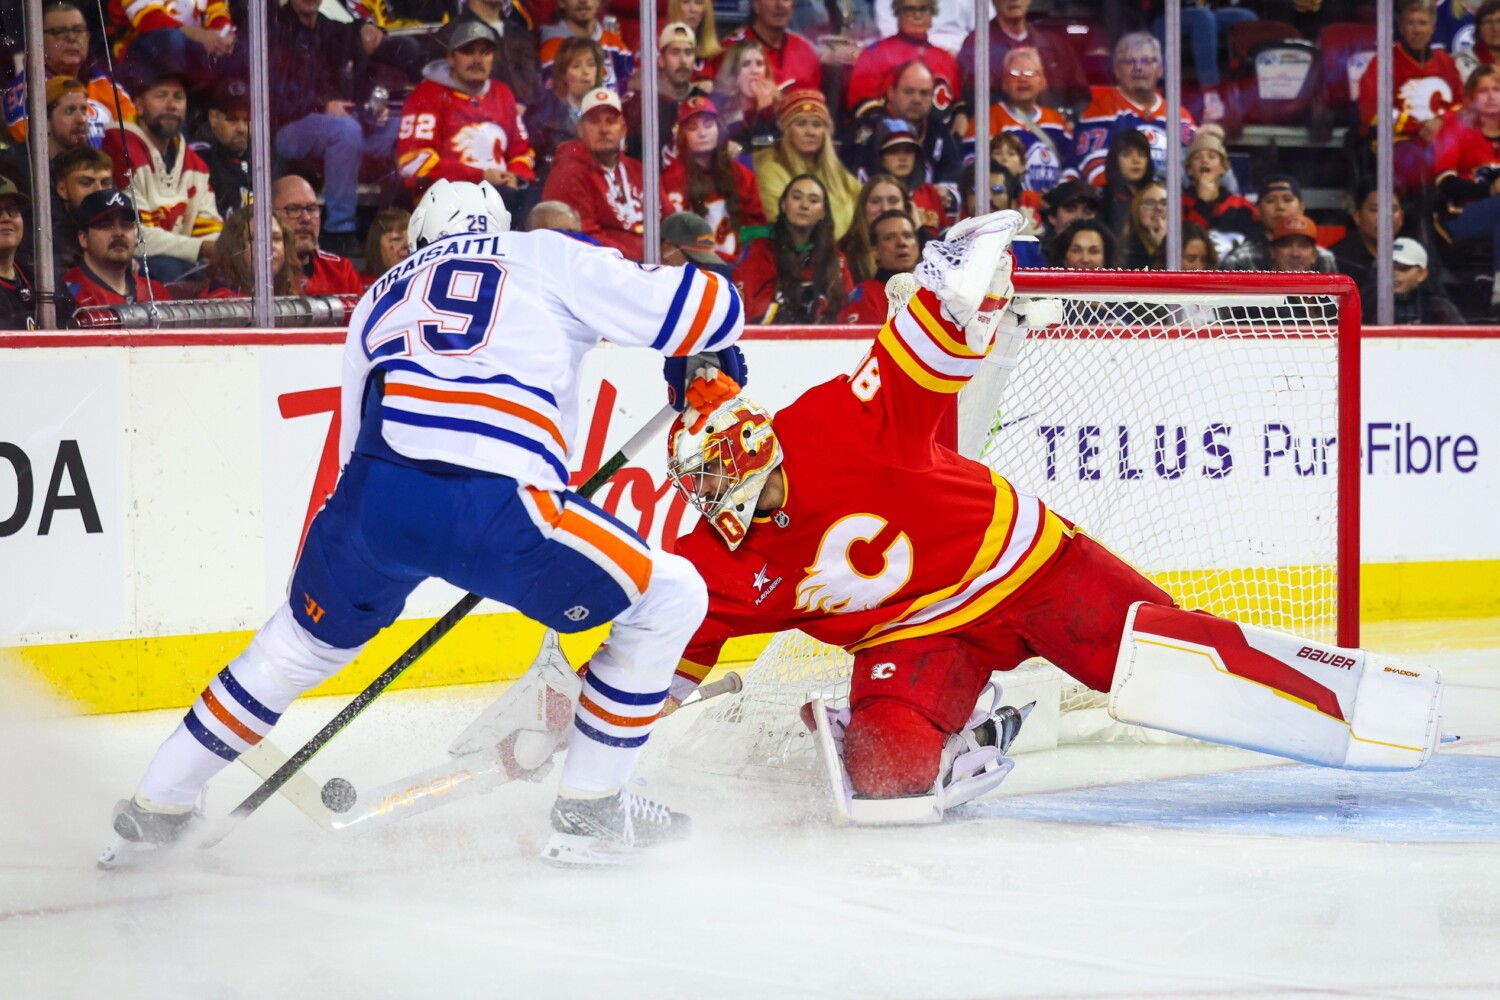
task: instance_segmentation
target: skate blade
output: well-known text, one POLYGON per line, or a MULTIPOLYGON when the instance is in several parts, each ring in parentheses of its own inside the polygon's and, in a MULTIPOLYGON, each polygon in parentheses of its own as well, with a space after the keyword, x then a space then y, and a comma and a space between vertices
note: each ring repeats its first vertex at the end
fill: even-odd
POLYGON ((166 853, 162 845, 132 841, 116 835, 103 850, 96 861, 96 868, 105 871, 128 871, 148 866, 159 862, 166 853))
POLYGON ((586 835, 566 834, 554 831, 540 856, 543 861, 553 866, 567 868, 592 868, 617 867, 633 863, 636 859, 637 849, 586 835))

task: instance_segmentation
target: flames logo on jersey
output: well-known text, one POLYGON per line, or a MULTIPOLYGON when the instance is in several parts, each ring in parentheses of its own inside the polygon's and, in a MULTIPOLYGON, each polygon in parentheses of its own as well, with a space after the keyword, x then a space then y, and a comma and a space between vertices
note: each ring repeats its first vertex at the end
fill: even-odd
POLYGON ((504 128, 492 121, 466 125, 453 136, 452 147, 464 164, 481 169, 496 167, 506 168, 505 153, 509 136, 504 128))
POLYGON ((1426 121, 1441 114, 1454 103, 1454 96, 1446 80, 1436 76, 1413 78, 1405 82, 1395 94, 1395 102, 1405 113, 1418 121, 1426 121))
POLYGON ((855 545, 872 546, 888 526, 885 519, 872 514, 853 514, 840 519, 825 532, 814 562, 796 588, 796 609, 815 613, 853 613, 878 607, 897 593, 910 579, 913 562, 913 548, 909 537, 901 531, 879 555, 879 566, 874 565, 874 559, 855 557, 855 545))

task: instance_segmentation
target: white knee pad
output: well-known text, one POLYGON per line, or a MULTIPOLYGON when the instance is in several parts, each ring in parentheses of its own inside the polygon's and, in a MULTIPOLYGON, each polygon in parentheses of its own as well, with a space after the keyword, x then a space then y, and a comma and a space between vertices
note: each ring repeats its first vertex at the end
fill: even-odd
POLYGON ((283 604, 257 633, 249 645, 229 666, 238 681, 263 704, 273 711, 282 712, 300 695, 334 674, 356 658, 362 648, 340 649, 318 640, 297 622, 289 604, 283 604))
POLYGON ((707 586, 692 564, 681 556, 653 550, 653 569, 649 585, 639 600, 614 620, 607 647, 602 652, 619 666, 648 670, 653 676, 660 673, 663 688, 670 680, 689 641, 702 623, 708 608, 707 586))

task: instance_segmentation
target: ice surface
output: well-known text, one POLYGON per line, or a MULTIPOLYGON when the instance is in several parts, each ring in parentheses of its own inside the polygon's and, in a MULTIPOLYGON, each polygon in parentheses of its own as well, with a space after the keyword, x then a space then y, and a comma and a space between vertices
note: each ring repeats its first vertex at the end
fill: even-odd
MULTIPOLYGON (((1089 746, 1025 755, 999 792, 930 828, 843 831, 828 826, 821 790, 723 779, 668 767, 665 745, 691 723, 690 708, 666 721, 642 766, 654 794, 694 815, 695 839, 630 870, 571 873, 538 863, 553 784, 510 786, 368 834, 327 835, 278 797, 213 851, 189 851, 154 871, 103 873, 93 868, 113 801, 127 793, 179 712, 104 718, 47 718, 46 705, 9 685, 0 694, 0 757, 6 761, 0 837, 0 997, 439 997, 680 998, 1299 997, 1500 997, 1500 654, 1493 647, 1424 656, 1448 675, 1445 727, 1465 737, 1421 773, 1359 776, 1282 763, 1253 753, 1201 746, 1089 746)), ((444 747, 497 692, 472 688, 385 696, 310 766, 320 781, 337 774, 367 788, 441 761, 444 747)), ((275 738, 292 750, 341 706, 323 699, 294 705, 275 738)), ((225 812, 257 783, 237 765, 212 785, 210 811, 225 812)))

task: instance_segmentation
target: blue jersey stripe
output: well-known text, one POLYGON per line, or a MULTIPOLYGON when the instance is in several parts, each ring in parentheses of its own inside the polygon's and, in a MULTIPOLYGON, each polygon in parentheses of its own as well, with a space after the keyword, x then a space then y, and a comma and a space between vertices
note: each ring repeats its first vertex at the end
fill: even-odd
POLYGON ((230 747, 211 732, 197 718, 193 708, 184 717, 184 725, 193 736, 206 748, 224 760, 232 762, 238 758, 239 752, 230 747))
POLYGON ((732 284, 726 279, 724 283, 728 288, 729 299, 725 317, 721 325, 705 345, 703 350, 716 350, 733 328, 735 323, 739 316, 741 308, 740 296, 732 284))
POLYGON ((402 359, 383 361, 376 367, 381 369, 407 371, 445 382, 476 384, 497 384, 510 385, 531 393, 555 407, 558 405, 555 396, 546 390, 526 384, 507 374, 501 374, 489 377, 467 376, 453 378, 436 375, 416 363, 402 359))
POLYGON ((609 746, 621 748, 632 748, 642 746, 648 739, 649 733, 634 737, 617 737, 604 733, 585 723, 582 719, 575 715, 574 722, 575 727, 585 736, 595 741, 609 746))
POLYGON ((268 709, 243 688, 226 666, 217 677, 231 696, 244 708, 262 722, 274 726, 279 720, 280 714, 268 709))
POLYGON ((532 452, 544 459, 565 484, 569 480, 569 475, 565 465, 544 445, 523 435, 502 428, 476 421, 411 412, 393 408, 388 402, 382 406, 382 420, 422 427, 476 434, 509 443, 532 452))
POLYGON ((584 684, 590 686, 607 698, 619 704, 644 706, 659 705, 665 701, 669 692, 665 690, 655 693, 639 693, 625 692, 614 688, 600 680, 591 671, 584 675, 584 684))
POLYGON ((683 268, 683 278, 675 293, 666 318, 656 338, 650 347, 655 350, 661 351, 671 339, 678 325, 690 288, 698 270, 690 264, 683 268))

